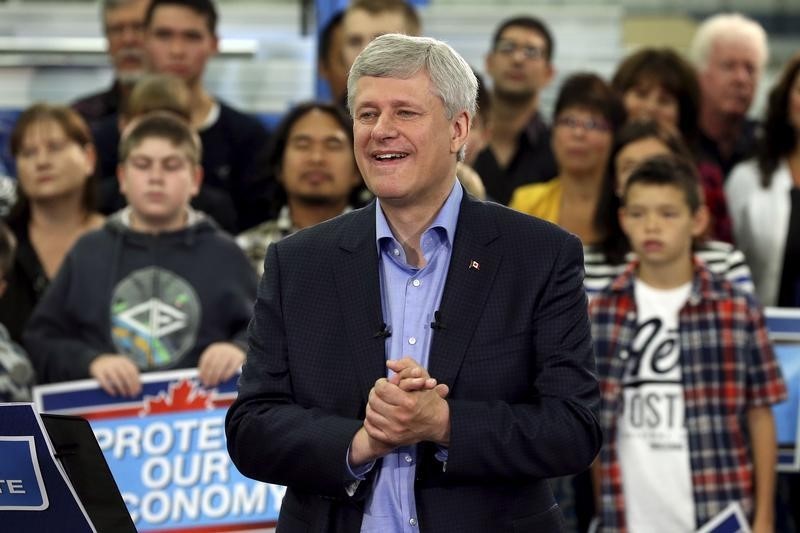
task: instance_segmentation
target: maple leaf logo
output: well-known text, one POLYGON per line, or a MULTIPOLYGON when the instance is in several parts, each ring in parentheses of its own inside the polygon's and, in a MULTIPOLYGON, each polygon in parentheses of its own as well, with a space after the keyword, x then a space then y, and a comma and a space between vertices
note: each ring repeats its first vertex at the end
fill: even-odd
POLYGON ((155 414, 202 410, 210 410, 214 408, 213 400, 210 393, 199 388, 195 382, 186 379, 176 383, 171 383, 167 393, 162 392, 155 396, 144 395, 144 406, 139 415, 144 416, 155 414))

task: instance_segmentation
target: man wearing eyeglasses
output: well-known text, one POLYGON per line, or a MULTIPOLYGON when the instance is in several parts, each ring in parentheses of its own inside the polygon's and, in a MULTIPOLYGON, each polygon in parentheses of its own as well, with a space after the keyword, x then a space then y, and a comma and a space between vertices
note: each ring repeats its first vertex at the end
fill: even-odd
POLYGON ((555 71, 551 62, 554 45, 552 35, 544 22, 534 17, 520 16, 503 21, 494 34, 492 48, 486 58, 486 72, 492 79, 493 90, 490 122, 492 126, 490 145, 480 153, 474 167, 484 181, 489 198, 504 204, 508 203, 514 189, 527 183, 547 181, 556 175, 557 170, 550 146, 550 130, 539 113, 539 94, 552 80, 555 71))
POLYGON ((72 107, 91 123, 108 116, 115 114, 119 111, 120 103, 127 95, 135 83, 145 73, 146 67, 143 45, 144 33, 144 19, 150 0, 102 0, 102 18, 108 54, 116 76, 111 87, 107 90, 86 96, 73 103, 72 107))

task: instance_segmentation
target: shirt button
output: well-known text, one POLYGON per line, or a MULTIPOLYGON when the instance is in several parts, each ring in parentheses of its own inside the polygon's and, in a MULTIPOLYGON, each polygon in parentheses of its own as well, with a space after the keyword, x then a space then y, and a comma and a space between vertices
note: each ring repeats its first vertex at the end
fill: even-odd
POLYGON ((417 520, 414 518, 410 518, 409 520, 409 524, 413 527, 415 527, 417 524, 417 520))
POLYGON ((408 463, 412 463, 413 461, 413 460, 412 456, 408 455, 405 455, 405 461, 408 463))
POLYGON ((395 248, 392 253, 396 256, 399 256, 400 254, 400 253, 399 249, 395 248))
POLYGON ((421 283, 419 279, 414 279, 412 283, 413 286, 415 287, 419 287, 421 283))
POLYGON ((415 345, 417 341, 418 340, 414 337, 410 337, 408 340, 408 343, 411 345, 415 345))

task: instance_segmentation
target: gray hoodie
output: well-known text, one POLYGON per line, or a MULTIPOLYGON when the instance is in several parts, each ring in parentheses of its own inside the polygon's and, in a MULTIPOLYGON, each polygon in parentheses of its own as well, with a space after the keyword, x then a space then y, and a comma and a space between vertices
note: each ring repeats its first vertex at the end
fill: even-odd
POLYGON ((89 378, 89 364, 103 353, 120 353, 129 356, 142 371, 195 367, 202 352, 212 343, 223 341, 234 342, 246 351, 246 333, 256 292, 256 276, 246 257, 232 239, 201 213, 190 210, 188 226, 180 230, 155 234, 136 232, 129 226, 130 213, 128 207, 112 216, 103 227, 82 237, 70 251, 56 276, 28 322, 22 338, 41 383, 89 378))

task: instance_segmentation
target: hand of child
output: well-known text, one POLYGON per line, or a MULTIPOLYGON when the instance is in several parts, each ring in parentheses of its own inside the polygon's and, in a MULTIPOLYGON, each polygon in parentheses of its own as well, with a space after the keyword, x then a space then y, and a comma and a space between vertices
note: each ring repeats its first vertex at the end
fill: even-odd
POLYGON ((102 389, 112 396, 122 395, 128 397, 135 397, 141 393, 141 382, 139 378, 139 369, 131 359, 124 355, 118 354, 101 354, 90 363, 89 374, 98 381, 102 389))
POLYGON ((245 353, 237 346, 231 343, 223 342, 218 342, 208 346, 201 355, 199 361, 198 368, 200 380, 203 385, 207 387, 213 387, 226 380, 232 377, 245 361, 245 353))

